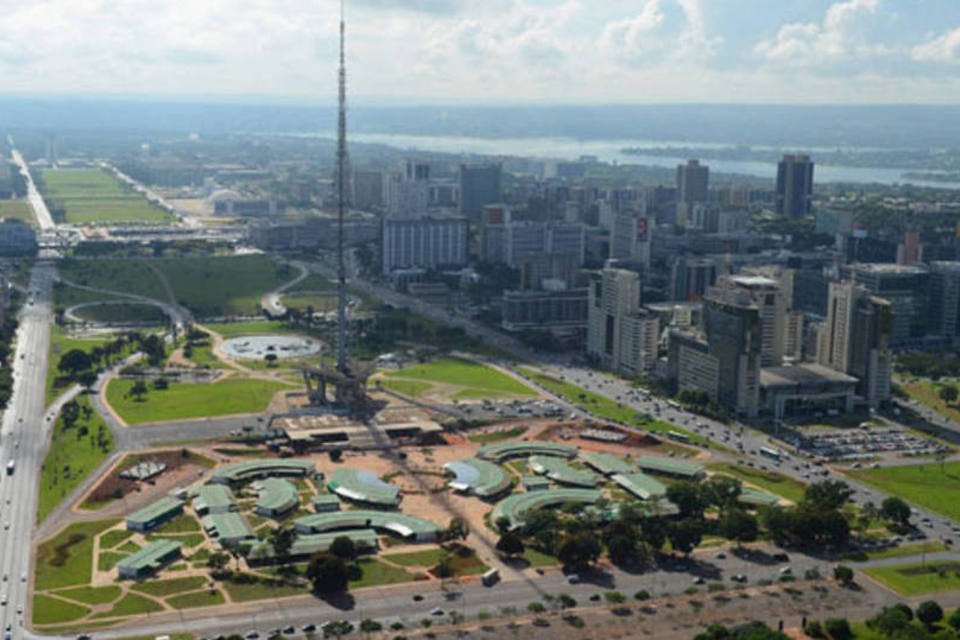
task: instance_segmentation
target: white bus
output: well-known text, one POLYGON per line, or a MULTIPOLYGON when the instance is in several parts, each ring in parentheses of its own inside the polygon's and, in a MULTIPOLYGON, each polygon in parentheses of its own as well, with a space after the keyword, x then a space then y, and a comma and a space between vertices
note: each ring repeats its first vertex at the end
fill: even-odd
POLYGON ((482 575, 482 585, 489 587, 496 583, 499 579, 499 573, 498 569, 494 568, 489 570, 482 575))
POLYGON ((760 447, 758 451, 762 455, 777 461, 781 461, 782 453, 774 448, 768 447, 760 447))

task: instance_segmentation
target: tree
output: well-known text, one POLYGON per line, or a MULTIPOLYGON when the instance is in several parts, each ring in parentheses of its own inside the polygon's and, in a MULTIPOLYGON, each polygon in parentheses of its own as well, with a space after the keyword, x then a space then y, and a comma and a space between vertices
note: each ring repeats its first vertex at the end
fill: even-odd
POLYGON ((715 506, 723 513, 729 508, 735 507, 738 503, 738 499, 742 491, 742 483, 737 479, 727 476, 719 475, 715 475, 706 480, 703 484, 701 490, 706 502, 715 506))
POLYGON ((143 396, 147 394, 148 390, 147 386, 143 380, 137 380, 132 386, 129 391, 130 395, 133 396, 136 401, 141 401, 143 396))
POLYGON ((947 620, 948 625, 955 630, 960 630, 960 609, 956 609, 950 615, 947 620))
POLYGON ((88 370, 93 366, 93 362, 89 355, 84 351, 80 349, 72 349, 59 358, 57 368, 59 371, 72 378, 76 376, 80 373, 88 370))
POLYGON ((947 384, 940 387, 938 394, 939 397, 944 403, 949 404, 956 402, 960 393, 955 385, 947 384))
POLYGON ((894 607, 885 607, 877 614, 872 618, 868 619, 866 623, 869 628, 889 637, 908 626, 912 616, 912 611, 909 617, 901 607, 892 606, 894 607))
POLYGON ((610 559, 615 565, 629 565, 636 561, 637 557, 637 546, 635 538, 624 535, 616 535, 607 540, 607 548, 610 559))
POLYGON ((601 549, 600 544, 596 537, 588 533, 580 533, 572 535, 567 535, 560 543, 557 550, 557 557, 563 562, 564 566, 575 571, 585 570, 600 557, 601 549))
POLYGON ((456 515, 450 521, 446 529, 443 534, 443 538, 447 541, 466 540, 469 535, 469 526, 465 519, 456 515))
POLYGON ((854 577, 854 573, 852 569, 843 565, 837 565, 833 571, 833 576, 835 580, 844 586, 850 585, 853 581, 854 577))
POLYGON ((850 640, 853 636, 849 623, 845 618, 829 618, 824 621, 823 628, 832 640, 850 640))
POLYGON ((826 480, 810 485, 806 490, 804 498, 804 504, 818 511, 825 511, 838 509, 846 503, 853 492, 845 482, 837 480, 826 480))
POLYGON ((268 353, 263 357, 268 366, 274 366, 278 359, 278 356, 274 353, 268 353))
POLYGON ((359 628, 361 632, 368 633, 373 633, 384 629, 381 623, 375 620, 371 619, 365 619, 360 622, 359 628))
POLYGON ((495 546, 497 551, 508 556, 516 556, 524 553, 525 547, 522 539, 516 532, 507 531, 501 535, 495 546))
POLYGON ((357 555, 356 546, 352 539, 346 536, 338 536, 330 543, 329 552, 335 556, 345 561, 351 561, 355 559, 357 555))
POLYGON ((216 572, 221 571, 226 568, 230 560, 230 556, 223 552, 216 552, 211 554, 207 562, 207 566, 216 572))
POLYGON ((943 610, 937 602, 932 600, 928 600, 919 604, 916 610, 916 616, 918 620, 929 628, 936 623, 942 620, 944 616, 943 610))
POLYGON ((71 400, 63 405, 61 409, 61 418, 65 429, 72 428, 80 416, 80 409, 79 405, 75 400, 71 400))
POLYGON ((734 541, 739 545, 745 542, 751 542, 757 539, 759 529, 757 520, 754 516, 740 508, 728 508, 720 518, 718 524, 720 534, 729 540, 734 541))
POLYGON ((666 541, 667 526, 664 520, 659 517, 650 517, 642 522, 640 526, 640 540, 655 552, 659 552, 663 547, 666 541))
POLYGON ((297 535, 296 530, 289 526, 281 526, 274 529, 270 532, 270 541, 274 551, 275 556, 280 564, 285 564, 289 558, 289 555, 297 535))
POLYGON ((674 550, 689 555, 696 546, 701 542, 703 530, 702 524, 697 520, 691 520, 680 520, 670 523, 667 529, 667 536, 674 550))
POLYGON ((342 559, 328 552, 322 552, 311 557, 306 570, 306 576, 311 582, 313 590, 317 593, 338 593, 347 590, 349 578, 347 565, 342 559))
POLYGON ((670 502, 676 505, 679 511, 679 515, 681 519, 702 518, 705 506, 702 493, 700 488, 697 484, 687 481, 681 481, 668 486, 666 496, 670 502))
POLYGON ((329 457, 331 462, 338 463, 342 460, 343 453, 341 449, 331 449, 329 452, 329 457))
POLYGON ((891 496, 884 499, 881 504, 880 513, 881 517, 889 521, 897 524, 903 527, 909 526, 909 520, 911 516, 911 509, 905 501, 895 496, 891 496))

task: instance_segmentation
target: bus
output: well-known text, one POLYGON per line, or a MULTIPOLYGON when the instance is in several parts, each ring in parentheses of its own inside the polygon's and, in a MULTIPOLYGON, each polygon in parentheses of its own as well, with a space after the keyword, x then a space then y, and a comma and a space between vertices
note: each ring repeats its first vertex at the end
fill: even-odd
POLYGON ((495 584, 499 579, 499 573, 498 569, 494 568, 489 570, 482 575, 482 585, 489 587, 495 584))
POLYGON ((15 462, 14 460, 10 460, 7 465, 6 470, 7 475, 12 475, 14 472, 15 466, 15 462))
POLYGON ((691 442, 689 436, 681 432, 672 430, 667 433, 668 438, 677 441, 687 443, 691 442))
POLYGON ((774 448, 768 447, 760 447, 758 451, 760 454, 776 461, 780 461, 782 456, 781 452, 774 448))

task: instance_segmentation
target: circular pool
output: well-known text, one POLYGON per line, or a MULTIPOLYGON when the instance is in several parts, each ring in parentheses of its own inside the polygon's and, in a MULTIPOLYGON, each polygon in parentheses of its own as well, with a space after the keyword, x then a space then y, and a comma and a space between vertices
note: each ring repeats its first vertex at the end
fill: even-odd
POLYGON ((221 344, 220 351, 229 357, 240 359, 263 359, 269 354, 274 354, 279 359, 284 359, 304 357, 318 353, 321 347, 320 343, 312 339, 301 336, 244 336, 227 339, 221 344))

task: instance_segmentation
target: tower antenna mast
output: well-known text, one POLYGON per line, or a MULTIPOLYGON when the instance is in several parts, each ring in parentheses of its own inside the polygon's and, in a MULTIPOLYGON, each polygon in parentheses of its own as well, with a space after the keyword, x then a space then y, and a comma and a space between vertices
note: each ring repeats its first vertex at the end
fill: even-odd
POLYGON ((338 323, 337 346, 337 369, 343 373, 348 372, 346 348, 346 271, 344 253, 344 221, 346 205, 346 178, 348 162, 346 131, 346 86, 344 2, 340 1, 340 31, 338 91, 337 187, 338 217, 337 257, 338 261, 338 304, 337 315, 338 323))

